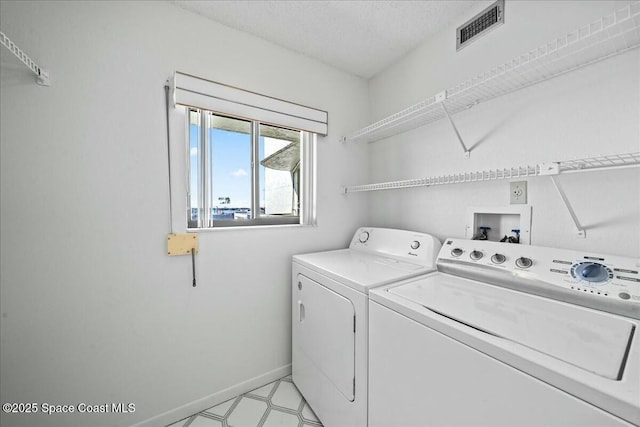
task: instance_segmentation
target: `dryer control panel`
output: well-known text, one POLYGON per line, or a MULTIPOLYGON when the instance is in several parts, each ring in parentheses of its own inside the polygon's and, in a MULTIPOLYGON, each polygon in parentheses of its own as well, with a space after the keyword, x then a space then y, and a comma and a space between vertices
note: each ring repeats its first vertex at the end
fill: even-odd
POLYGON ((429 234, 404 230, 370 227, 360 227, 354 234, 349 247, 351 249, 374 253, 429 267, 435 267, 435 259, 441 248, 440 240, 429 234))
POLYGON ((444 272, 517 290, 640 319, 640 260, 635 258, 589 253, 571 250, 485 241, 458 239, 446 239, 438 256, 437 263, 438 270, 444 272))

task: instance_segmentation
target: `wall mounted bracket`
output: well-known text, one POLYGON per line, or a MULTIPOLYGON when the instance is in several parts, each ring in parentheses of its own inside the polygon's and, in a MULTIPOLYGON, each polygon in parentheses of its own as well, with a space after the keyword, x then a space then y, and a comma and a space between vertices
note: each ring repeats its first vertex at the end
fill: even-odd
POLYGON ((0 32, 0 43, 8 49, 12 53, 36 75, 36 84, 43 86, 50 86, 50 76, 48 71, 44 70, 40 67, 14 43, 2 32, 0 32))
POLYGON ((446 107, 445 102, 447 95, 446 90, 436 94, 435 98, 436 102, 439 102, 445 115, 448 119, 453 129, 460 144, 464 151, 466 159, 470 157, 470 150, 466 146, 457 128, 446 107))
POLYGON ((198 233, 185 233, 181 234, 171 233, 167 237, 167 255, 172 256, 197 254, 199 249, 198 238, 198 233))
POLYGON ((577 231, 577 238, 586 238, 586 231, 579 221, 575 212, 572 207, 570 202, 561 186, 557 181, 555 175, 550 175, 550 178, 554 186, 562 200, 574 223, 575 227, 577 231))

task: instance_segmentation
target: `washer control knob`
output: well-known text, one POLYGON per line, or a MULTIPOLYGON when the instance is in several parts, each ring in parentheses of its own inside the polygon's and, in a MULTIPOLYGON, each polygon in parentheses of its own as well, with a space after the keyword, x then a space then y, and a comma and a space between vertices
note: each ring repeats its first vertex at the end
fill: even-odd
POLYGON ((482 252, 477 250, 473 250, 469 255, 472 260, 478 260, 482 258, 483 257, 483 253, 482 252))
POLYGON ((411 248, 415 250, 419 248, 420 246, 420 242, 416 240, 411 243, 411 248))
POLYGON ((359 241, 360 243, 364 243, 368 241, 369 237, 370 237, 369 232, 365 231, 364 231, 360 233, 359 237, 359 241))
POLYGON ((530 258, 523 257, 519 257, 515 262, 516 266, 520 268, 528 268, 532 266, 533 262, 530 258))
POLYGON ((593 262, 581 262, 572 266, 571 273, 573 277, 581 281, 593 283, 598 283, 605 282, 614 277, 611 269, 601 264, 593 262))
POLYGON ((451 251, 451 255, 455 257, 457 257, 461 256, 464 252, 461 248, 455 248, 451 251))
POLYGON ((491 258, 491 261, 496 264, 501 264, 505 262, 506 260, 506 259, 505 255, 499 253, 495 253, 491 258))

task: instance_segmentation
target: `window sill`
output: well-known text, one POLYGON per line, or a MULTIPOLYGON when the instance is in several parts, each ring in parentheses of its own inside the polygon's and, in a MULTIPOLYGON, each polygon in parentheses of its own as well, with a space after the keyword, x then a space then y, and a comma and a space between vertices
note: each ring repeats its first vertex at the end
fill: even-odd
POLYGON ((195 228, 187 229, 185 233, 217 232, 239 231, 254 230, 268 230, 288 228, 312 228, 317 227, 317 224, 276 224, 272 225, 257 225, 235 226, 222 227, 200 228, 195 228))

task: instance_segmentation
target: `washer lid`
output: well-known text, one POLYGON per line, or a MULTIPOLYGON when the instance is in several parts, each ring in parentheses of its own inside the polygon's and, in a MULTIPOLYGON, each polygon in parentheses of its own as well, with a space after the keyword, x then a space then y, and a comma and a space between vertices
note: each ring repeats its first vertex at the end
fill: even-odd
POLYGON ((293 257, 294 262, 301 264, 317 272, 325 275, 339 282, 365 293, 371 288, 429 272, 435 270, 433 268, 398 260, 393 258, 351 249, 338 250, 299 255, 293 257))
POLYGON ((400 286, 389 288, 388 292, 419 304, 436 313, 484 332, 519 344, 561 360, 606 378, 617 380, 621 379, 634 326, 631 322, 596 311, 552 300, 504 289, 479 282, 437 273, 400 286))

